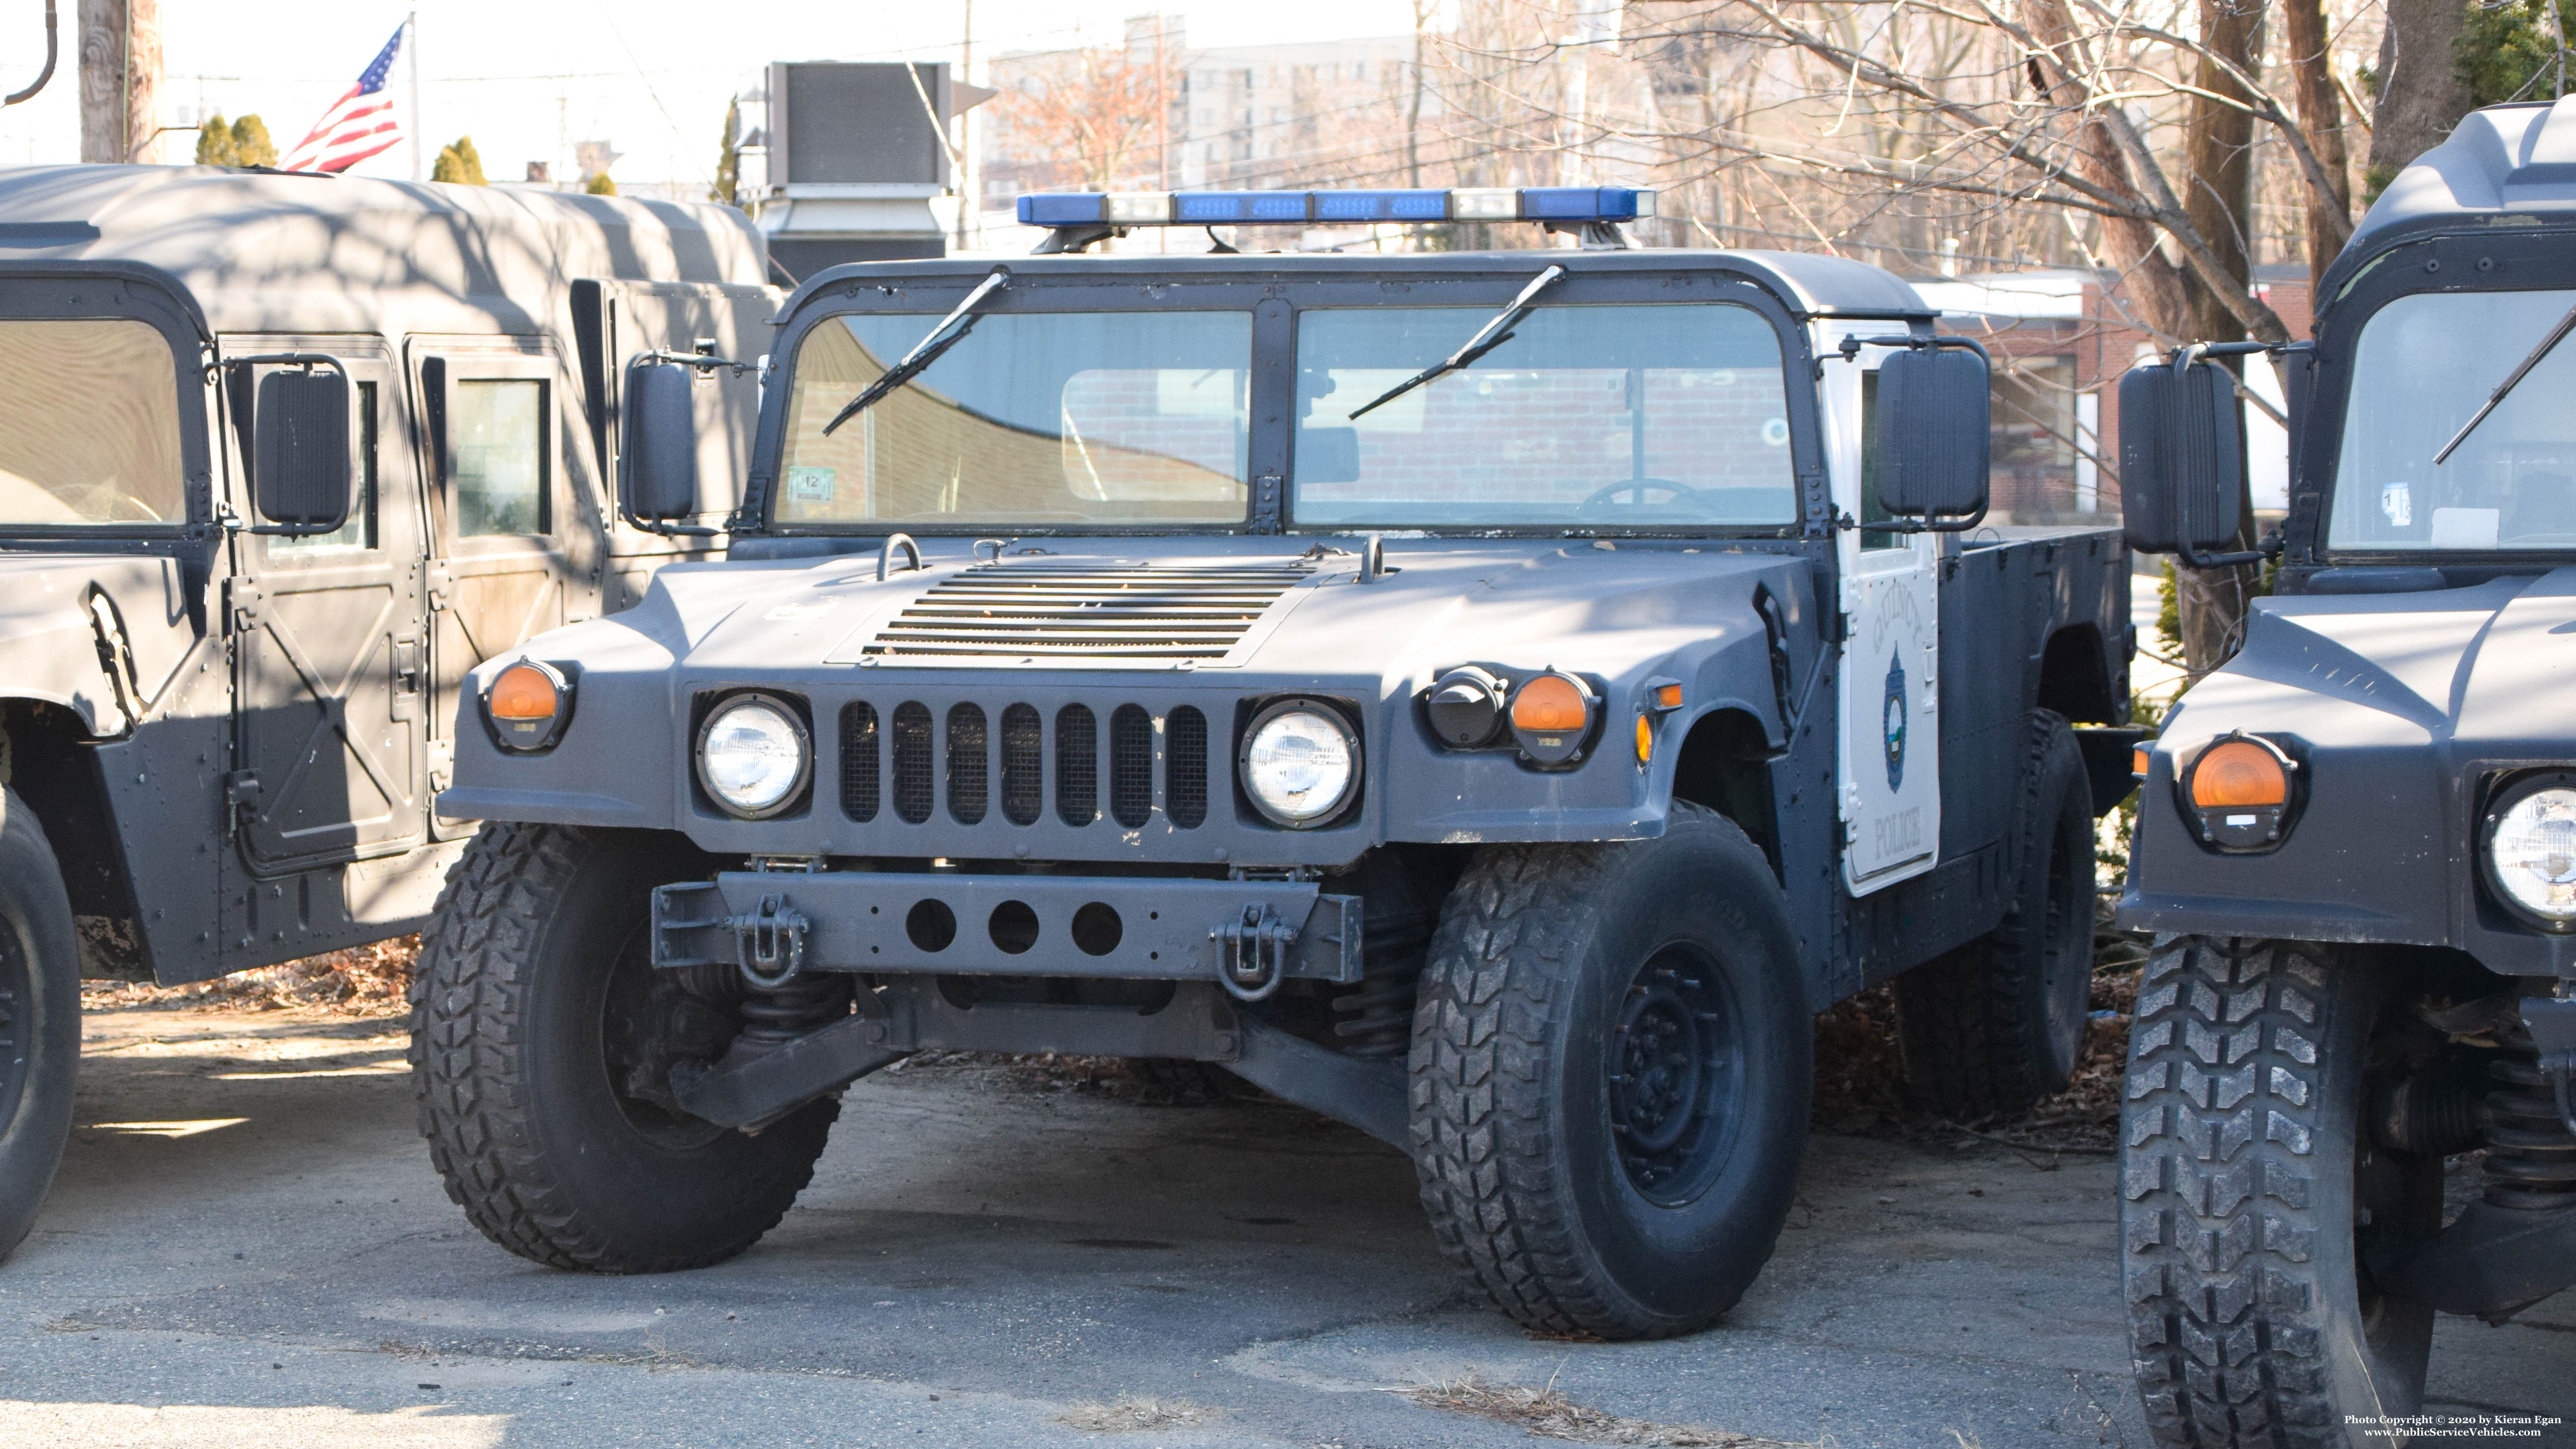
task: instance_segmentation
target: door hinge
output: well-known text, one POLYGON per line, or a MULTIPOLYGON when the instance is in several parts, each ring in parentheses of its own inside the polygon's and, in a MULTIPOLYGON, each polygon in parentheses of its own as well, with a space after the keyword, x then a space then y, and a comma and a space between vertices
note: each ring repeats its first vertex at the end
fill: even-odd
POLYGON ((424 581, 428 607, 433 613, 451 608, 454 576, 444 561, 432 561, 428 566, 424 581))
POLYGON ((256 581, 250 578, 235 576, 224 580, 226 616, 231 621, 231 632, 246 633, 254 631, 261 622, 264 597, 256 581))
POLYGON ((227 805, 241 811, 256 813, 264 798, 264 788, 255 770, 243 769, 227 773, 224 777, 225 798, 227 805))

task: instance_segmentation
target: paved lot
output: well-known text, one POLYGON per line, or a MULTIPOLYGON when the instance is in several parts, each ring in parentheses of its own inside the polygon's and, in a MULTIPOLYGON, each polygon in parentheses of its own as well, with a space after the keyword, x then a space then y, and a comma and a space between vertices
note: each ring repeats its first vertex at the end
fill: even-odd
MULTIPOLYGON (((977 1064, 881 1074, 856 1088, 815 1184, 778 1232, 744 1258, 708 1271, 657 1278, 591 1279, 538 1270, 485 1243, 442 1196, 413 1126, 392 1022, 123 1009, 91 1017, 78 1136, 44 1220, 0 1276, 0 1443, 443 1446, 628 1444, 1530 1446, 1523 1429, 1415 1403, 1402 1389, 1449 1379, 1544 1387, 1618 1415, 1839 1446, 2147 1446, 2127 1380, 2114 1284, 2111 1167, 2089 1158, 2042 1172, 2013 1152, 1819 1138, 1780 1254, 1728 1325, 1688 1341, 1616 1346, 1534 1341, 1468 1299, 1435 1255, 1400 1155, 1300 1110, 1263 1102, 1155 1108, 1034 1085, 1028 1074, 977 1064), (1151 1430, 1100 1434, 1062 1421, 1076 1407, 1149 1399, 1192 1416, 1151 1430)), ((2434 1370, 2443 1400, 2576 1415, 2576 1305, 2561 1301, 2504 1330, 2445 1319, 2434 1370)))

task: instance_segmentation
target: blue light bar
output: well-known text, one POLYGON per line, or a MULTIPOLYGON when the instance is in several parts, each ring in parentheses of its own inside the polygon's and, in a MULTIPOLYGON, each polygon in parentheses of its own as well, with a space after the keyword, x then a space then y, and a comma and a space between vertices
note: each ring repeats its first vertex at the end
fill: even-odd
POLYGON ((1656 192, 1624 187, 1493 188, 1297 191, 1226 191, 1037 194, 1018 197, 1018 218, 1021 224, 1046 227, 1400 223, 1451 221, 1527 221, 1564 224, 1616 223, 1654 217, 1656 192))

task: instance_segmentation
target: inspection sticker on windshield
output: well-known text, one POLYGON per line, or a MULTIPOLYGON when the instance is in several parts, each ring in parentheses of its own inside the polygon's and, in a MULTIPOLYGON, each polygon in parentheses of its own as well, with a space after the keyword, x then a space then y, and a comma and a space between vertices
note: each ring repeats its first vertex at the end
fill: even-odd
POLYGON ((835 500, 836 469, 823 466, 791 466, 784 469, 786 497, 795 503, 828 504, 835 500))

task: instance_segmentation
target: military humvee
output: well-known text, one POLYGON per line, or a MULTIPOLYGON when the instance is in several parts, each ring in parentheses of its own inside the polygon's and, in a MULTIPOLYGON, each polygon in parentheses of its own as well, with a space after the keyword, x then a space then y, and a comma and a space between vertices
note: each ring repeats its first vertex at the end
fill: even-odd
MULTIPOLYGON (((2421 1402, 2436 1312, 2504 1319, 2576 1281, 2576 716, 2576 415, 2565 405, 2576 369, 2576 200, 2576 100, 2479 110, 2396 179, 2323 278, 2313 343, 2286 349, 2293 484, 2286 524, 2259 551, 2278 560, 2277 597, 2256 600, 2239 654, 2188 692, 2140 763, 2144 784, 2122 921, 2159 933, 2139 994, 2124 1122, 2125 1273, 2141 1392, 2160 1443, 2202 1445, 2386 1443, 2421 1402), (2463 1212, 2445 1211, 2445 1161, 2483 1148, 2482 1188, 2463 1212)), ((2185 350, 2122 380, 2123 474, 2132 546, 2218 564, 2238 531, 2240 421, 2230 383, 2208 354, 2261 350, 2243 343, 2185 350)))
MULTIPOLYGON (((488 820, 443 899, 419 980, 412 1044, 425 1127, 450 1192, 494 1241, 537 1262, 602 1271, 676 1270, 741 1252, 804 1187, 850 1080, 920 1049, 1071 1052, 1211 1062, 1406 1150, 1442 1247, 1520 1321, 1552 1331, 1631 1337, 1693 1330, 1734 1303, 1773 1248, 1807 1137, 1812 1012, 1877 980, 1900 978, 1917 1080, 1957 1113, 2026 1100, 2066 1078, 2087 1014, 2095 813, 2126 791, 2127 730, 2084 741, 2068 723, 2125 718, 2127 555, 2111 529, 1987 526, 1988 364, 1892 274, 1834 257, 1622 249, 1618 227, 1652 195, 1604 190, 1027 197, 1055 256, 856 264, 811 278, 780 312, 744 506, 727 561, 663 569, 637 608, 535 638, 475 669, 444 810, 488 820), (1079 255, 1124 225, 1469 218, 1536 219, 1584 233, 1593 248, 1389 255, 1079 255)), ((691 450, 669 367, 638 369, 625 506, 649 520, 689 490, 691 450)))
MULTIPOLYGON (((28 1231, 70 1124, 81 972, 191 981, 417 930, 473 825, 432 808, 448 778, 457 695, 471 666, 533 635, 631 603, 652 567, 708 540, 643 529, 612 515, 609 491, 622 364, 636 352, 707 349, 738 358, 772 308, 760 240, 740 215, 719 208, 221 169, 102 166, 0 172, 0 775, 7 787, 0 859, 0 1252, 28 1231)), ((748 445, 757 384, 727 367, 690 368, 711 481, 748 445)), ((689 507, 719 518, 734 500, 713 492, 689 507)))

